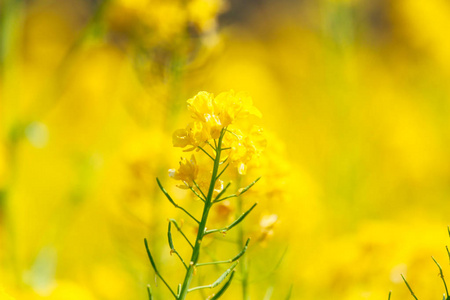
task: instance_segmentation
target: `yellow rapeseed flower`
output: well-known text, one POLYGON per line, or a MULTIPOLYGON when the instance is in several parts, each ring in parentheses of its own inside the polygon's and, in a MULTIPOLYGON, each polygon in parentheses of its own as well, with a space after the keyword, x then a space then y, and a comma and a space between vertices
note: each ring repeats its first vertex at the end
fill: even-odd
MULTIPOLYGON (((187 126, 187 128, 176 130, 173 135, 173 146, 184 148, 188 146, 193 146, 184 151, 190 151, 205 144, 209 140, 218 139, 223 128, 227 127, 235 123, 236 120, 248 118, 251 115, 261 117, 261 113, 253 105, 251 97, 245 92, 236 92, 232 91, 220 93, 216 98, 212 93, 202 91, 187 101, 188 108, 194 121, 187 126)), ((241 154, 234 155, 242 158, 248 151, 249 155, 248 161, 254 153, 258 152, 260 147, 254 146, 253 137, 239 138, 234 151, 241 154), (241 148, 241 146, 250 146, 248 150, 241 148)))
POLYGON ((245 135, 239 130, 232 130, 233 134, 228 136, 226 143, 227 146, 230 147, 229 160, 231 165, 236 166, 239 174, 245 174, 247 169, 247 164, 256 156, 260 155, 265 148, 267 143, 266 139, 261 128, 257 126, 252 126, 249 134, 245 135))
POLYGON ((187 100, 188 108, 189 111, 192 112, 192 117, 200 121, 205 122, 214 115, 213 94, 203 91, 201 91, 191 99, 187 100))
POLYGON ((221 121, 222 126, 227 126, 234 123, 235 119, 240 118, 245 118, 251 115, 262 117, 261 113, 253 105, 251 97, 245 92, 239 92, 237 93, 232 90, 231 91, 222 93, 217 96, 214 100, 214 106, 217 113, 221 121))
MULTIPOLYGON (((200 167, 199 170, 198 176, 196 182, 197 183, 199 188, 203 191, 207 191, 209 187, 211 180, 212 173, 208 170, 200 167)), ((213 192, 213 196, 215 196, 220 193, 223 189, 224 188, 224 184, 222 180, 218 179, 215 183, 213 192)), ((200 192, 200 191, 197 187, 193 188, 198 192, 200 192)))
POLYGON ((173 147, 179 147, 183 148, 189 145, 193 147, 184 151, 189 151, 193 150, 199 146, 203 146, 208 139, 209 141, 210 137, 209 130, 205 123, 200 122, 196 121, 188 124, 188 126, 184 129, 179 129, 174 132, 172 137, 173 141, 173 147))
POLYGON ((175 179, 176 180, 180 180, 184 182, 186 186, 193 186, 193 183, 196 179, 198 175, 198 166, 194 155, 192 155, 190 160, 186 159, 187 158, 182 157, 180 162, 180 166, 178 170, 172 169, 169 170, 169 176, 175 179))

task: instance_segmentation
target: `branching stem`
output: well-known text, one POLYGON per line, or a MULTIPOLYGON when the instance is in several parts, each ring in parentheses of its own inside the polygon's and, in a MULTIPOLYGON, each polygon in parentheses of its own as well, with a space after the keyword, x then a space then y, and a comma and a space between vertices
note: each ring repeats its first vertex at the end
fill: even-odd
POLYGON ((244 213, 232 223, 229 225, 223 228, 219 229, 214 229, 205 231, 205 235, 216 232, 220 232, 224 233, 230 230, 241 222, 242 222, 245 217, 256 207, 257 203, 255 203, 251 208, 244 213))
POLYGON ((168 193, 163 187, 160 182, 158 178, 156 178, 158 185, 161 190, 167 198, 175 207, 180 209, 183 211, 196 222, 199 224, 200 224, 200 221, 199 221, 193 216, 185 209, 174 202, 170 195, 168 193))
POLYGON ((219 170, 220 162, 222 141, 225 133, 227 129, 225 127, 221 132, 220 136, 217 142, 214 140, 216 148, 216 155, 214 159, 214 163, 213 168, 210 185, 209 184, 208 194, 206 195, 202 217, 200 222, 196 239, 189 265, 179 294, 178 296, 178 300, 184 300, 189 290, 190 283, 191 283, 195 268, 195 266, 198 262, 200 254, 200 248, 202 240, 205 234, 206 223, 208 218, 209 212, 213 204, 213 195, 216 181, 219 170))
POLYGON ((197 147, 204 152, 208 157, 214 161, 216 160, 205 150, 200 146, 197 147))

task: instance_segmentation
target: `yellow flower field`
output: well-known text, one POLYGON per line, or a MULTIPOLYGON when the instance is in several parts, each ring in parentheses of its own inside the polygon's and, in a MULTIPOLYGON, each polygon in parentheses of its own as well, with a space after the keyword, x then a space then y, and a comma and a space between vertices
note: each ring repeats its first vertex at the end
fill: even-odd
POLYGON ((100 0, 96 1, 54 0, 0 0, 0 299, 53 299, 57 300, 212 299, 272 300, 297 299, 389 299, 427 299, 449 299, 434 258, 446 276, 450 276, 449 230, 450 192, 450 47, 450 2, 442 0, 412 1, 317 0, 313 1, 161 0, 100 0), (414 294, 402 280, 403 274, 414 294))

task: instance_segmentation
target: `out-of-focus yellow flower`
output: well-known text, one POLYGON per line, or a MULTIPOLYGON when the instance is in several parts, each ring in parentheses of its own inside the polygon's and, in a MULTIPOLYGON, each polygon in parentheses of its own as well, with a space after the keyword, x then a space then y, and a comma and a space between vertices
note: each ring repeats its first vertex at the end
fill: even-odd
POLYGON ((214 115, 213 94, 203 91, 201 91, 191 99, 187 100, 188 110, 193 113, 192 117, 200 121, 205 122, 214 115))
POLYGON ((228 136, 228 145, 231 149, 230 148, 229 160, 231 165, 236 166, 239 174, 245 174, 247 169, 247 165, 254 157, 259 155, 265 148, 267 144, 262 128, 257 126, 252 126, 250 133, 245 137, 240 130, 236 130, 232 131, 234 134, 228 136))
POLYGON ((237 92, 232 91, 220 93, 216 98, 213 94, 205 92, 200 92, 195 96, 187 101, 188 103, 188 108, 193 114, 193 118, 206 123, 211 124, 211 123, 222 128, 231 125, 237 118, 245 118, 250 115, 254 115, 258 117, 262 116, 260 112, 253 105, 251 97, 245 92, 237 92))
POLYGON ((273 230, 275 225, 278 221, 278 215, 274 214, 269 215, 263 215, 259 223, 261 231, 261 236, 260 240, 264 240, 268 238, 269 236, 273 235, 273 230))
POLYGON ((180 1, 161 1, 156 4, 154 3, 149 3, 146 10, 142 14, 143 19, 141 19, 151 27, 155 29, 156 33, 160 35, 163 38, 169 39, 174 36, 181 33, 186 26, 187 20, 187 14, 180 1))
POLYGON ((199 146, 203 146, 210 137, 209 131, 205 123, 199 122, 198 121, 189 123, 185 129, 179 129, 174 132, 172 137, 173 139, 173 147, 179 147, 183 148, 189 145, 193 147, 184 151, 189 151, 193 150, 199 146))
MULTIPOLYGON (((210 183, 212 174, 211 171, 207 171, 206 169, 200 169, 198 176, 198 180, 196 182, 202 191, 207 191, 209 188, 210 183)), ((217 180, 216 180, 213 192, 214 197, 223 190, 224 186, 223 181, 219 179, 217 180)))
POLYGON ((199 92, 197 95, 187 101, 188 105, 188 109, 192 112, 192 117, 197 120, 204 123, 209 130, 210 138, 217 139, 223 126, 218 114, 215 113, 214 100, 213 94, 205 92, 199 92))
POLYGON ((128 32, 136 35, 136 33, 144 33, 143 36, 137 37, 146 39, 152 44, 156 44, 169 41, 173 42, 187 33, 189 29, 195 29, 196 34, 210 33, 216 29, 216 19, 219 13, 223 12, 225 6, 223 0, 190 0, 186 1, 178 0, 172 0, 168 1, 162 0, 116 0, 109 10, 109 21, 112 29, 121 32, 128 32))
POLYGON ((172 169, 169 170, 169 176, 176 180, 180 180, 184 182, 186 186, 192 186, 198 175, 198 166, 194 155, 192 155, 190 160, 185 159, 187 158, 182 157, 180 162, 180 166, 178 170, 172 169))

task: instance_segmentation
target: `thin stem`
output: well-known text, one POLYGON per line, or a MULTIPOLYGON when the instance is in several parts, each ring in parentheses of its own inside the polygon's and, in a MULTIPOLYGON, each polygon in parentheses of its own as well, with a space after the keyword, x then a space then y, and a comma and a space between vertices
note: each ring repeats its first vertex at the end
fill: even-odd
POLYGON ((209 141, 205 142, 215 151, 216 151, 216 147, 214 147, 209 141))
POLYGON ((235 133, 227 129, 227 132, 231 133, 233 135, 239 140, 241 140, 241 137, 239 136, 235 133))
POLYGON ((227 196, 223 198, 219 199, 213 202, 216 203, 221 202, 230 198, 238 197, 237 196, 236 194, 232 194, 232 195, 227 196))
POLYGON ((188 292, 191 292, 195 290, 203 289, 207 289, 207 288, 211 289, 217 286, 232 272, 235 268, 237 264, 237 262, 236 262, 228 269, 213 283, 209 285, 204 286, 200 286, 189 289, 188 292))
POLYGON ((170 254, 175 253, 178 257, 186 269, 188 268, 186 264, 181 256, 176 250, 173 243, 171 231, 171 224, 172 224, 169 220, 168 227, 168 240, 170 248, 171 249, 170 254))
POLYGON ((149 300, 153 300, 151 289, 150 285, 147 285, 147 291, 149 300))
POLYGON ((438 262, 435 260, 433 256, 432 257, 432 258, 435 263, 438 267, 440 274, 440 276, 443 282, 445 289, 447 297, 449 296, 447 285, 445 280, 444 277, 442 269, 438 262))
POLYGON ((248 238, 246 243, 243 249, 233 258, 228 260, 222 261, 209 262, 205 263, 200 263, 196 264, 197 267, 201 266, 212 265, 218 264, 231 263, 236 261, 244 255, 248 247, 249 241, 250 243, 250 238, 248 238))
POLYGON ((262 178, 260 177, 259 177, 247 186, 246 187, 239 190, 238 193, 240 195, 244 194, 246 192, 262 178))
POLYGON ((221 199, 218 198, 220 197, 216 197, 214 203, 220 202, 230 198, 236 197, 241 195, 248 191, 251 187, 259 181, 261 177, 259 177, 254 181, 244 188, 239 189, 237 194, 233 194, 228 196, 221 199))
POLYGON ((233 262, 231 260, 230 258, 230 260, 220 261, 215 261, 211 262, 201 263, 196 264, 196 267, 198 267, 212 265, 225 264, 233 262))
POLYGON ((404 277, 402 273, 401 276, 406 285, 409 290, 411 294, 414 298, 414 299, 418 300, 418 299, 415 295, 410 286, 404 277))
POLYGON ((229 166, 229 164, 227 164, 219 174, 216 178, 215 180, 217 181, 229 166))
POLYGON ((225 292, 231 283, 231 282, 233 279, 235 272, 234 270, 233 270, 228 280, 222 287, 210 300, 216 300, 220 298, 225 292))
POLYGON ((446 246, 447 253, 449 258, 449 263, 450 261, 450 252, 448 246, 446 246))
POLYGON ((203 192, 199 186, 194 179, 193 183, 194 181, 194 184, 203 196, 205 198, 202 198, 206 200, 206 196, 203 192))
MULTIPOLYGON (((188 186, 191 191, 202 201, 205 202, 205 199, 201 196, 190 186, 188 186)), ((195 185, 195 182, 194 183, 195 185)))
POLYGON ((217 198, 218 200, 227 190, 231 184, 231 182, 229 182, 225 187, 215 198, 213 202, 213 203, 217 202, 217 198))
POLYGON ((187 237, 183 232, 181 229, 181 228, 178 224, 174 219, 169 219, 169 222, 172 222, 180 233, 185 239, 191 247, 193 249, 194 247, 187 237))
POLYGON ((216 160, 205 150, 200 146, 197 147, 204 152, 208 157, 214 161, 216 160))
POLYGON ((225 227, 220 229, 216 229, 205 231, 205 235, 216 232, 220 232, 224 233, 230 230, 241 222, 242 222, 245 217, 256 207, 257 203, 254 203, 252 207, 243 214, 233 222, 229 225, 225 227))
POLYGON ((186 213, 189 216, 196 222, 199 224, 200 224, 200 221, 199 221, 186 210, 182 207, 175 203, 171 197, 168 193, 163 187, 160 182, 158 178, 156 178, 158 185, 161 190, 167 198, 175 207, 180 209, 186 213))
POLYGON ((176 295, 168 284, 164 279, 157 269, 153 258, 150 252, 148 245, 147 239, 144 239, 144 241, 148 257, 155 272, 155 273, 163 282, 170 291, 175 298, 176 299, 178 299, 177 295, 176 295))
POLYGON ((206 195, 205 200, 204 207, 201 220, 199 226, 195 244, 190 261, 178 298, 178 300, 184 300, 186 297, 189 290, 189 286, 192 280, 195 268, 195 266, 199 260, 201 243, 205 233, 206 224, 208 217, 210 209, 213 203, 212 202, 216 179, 219 170, 221 151, 222 142, 226 129, 225 127, 221 132, 220 136, 217 142, 214 140, 216 147, 216 156, 214 162, 210 185, 209 186, 208 194, 206 195))

